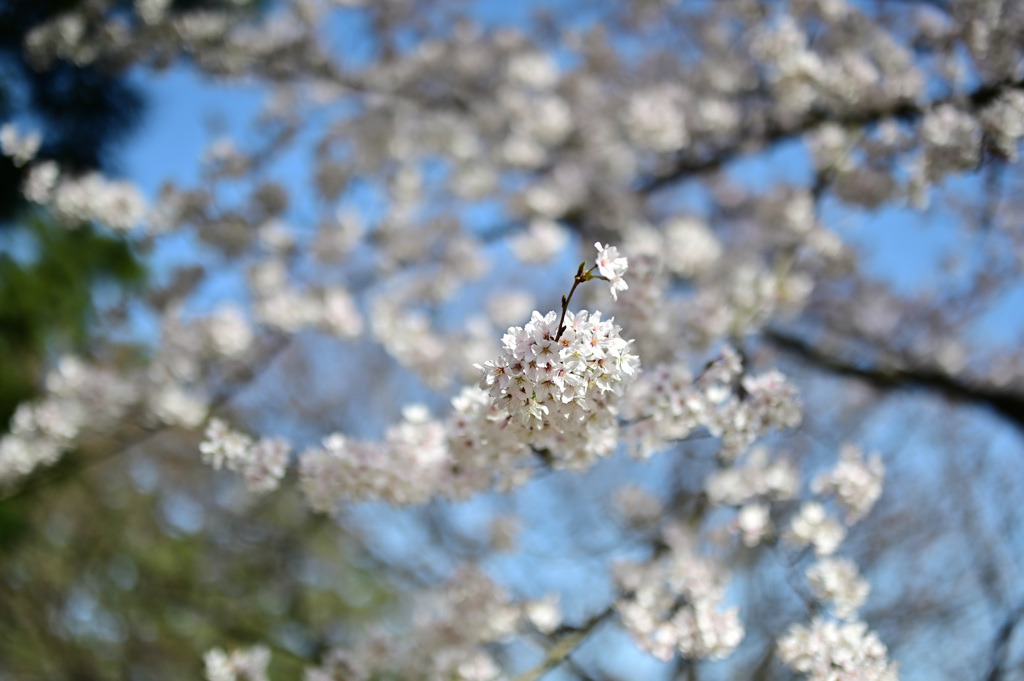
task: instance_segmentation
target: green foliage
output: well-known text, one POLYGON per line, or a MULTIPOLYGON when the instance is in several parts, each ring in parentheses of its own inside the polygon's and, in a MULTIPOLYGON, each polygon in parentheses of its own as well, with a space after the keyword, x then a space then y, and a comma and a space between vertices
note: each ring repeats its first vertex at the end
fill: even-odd
MULTIPOLYGON (((117 459, 99 460, 95 451, 79 451, 77 471, 0 503, 0 514, 16 514, 21 533, 18 544, 0 549, 0 661, 17 679, 200 679, 203 653, 214 646, 230 648, 265 643, 273 647, 275 679, 300 678, 303 665, 312 663, 327 644, 319 635, 334 628, 359 628, 387 603, 390 591, 366 556, 360 554, 354 542, 326 519, 309 514, 300 495, 293 488, 246 505, 245 511, 203 503, 200 528, 183 528, 172 522, 176 503, 198 504, 225 494, 224 483, 238 485, 238 481, 201 475, 193 436, 180 432, 166 432, 127 447, 117 459), (159 470, 160 486, 152 490, 141 489, 131 471, 159 470)), ((104 441, 103 453, 116 444, 104 441)))
POLYGON ((34 396, 47 358, 53 351, 66 349, 85 350, 90 328, 95 320, 94 296, 99 286, 114 286, 122 289, 140 286, 145 278, 145 270, 138 258, 124 241, 87 225, 70 231, 40 216, 32 216, 24 224, 19 236, 29 243, 32 257, 18 258, 0 252, 0 358, 0 424, 6 424, 18 403, 34 396))

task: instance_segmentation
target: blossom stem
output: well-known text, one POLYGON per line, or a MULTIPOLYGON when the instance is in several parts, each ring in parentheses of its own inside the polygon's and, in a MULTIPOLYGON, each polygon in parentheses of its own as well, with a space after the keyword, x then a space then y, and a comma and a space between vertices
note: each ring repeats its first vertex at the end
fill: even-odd
POLYGON ((564 322, 569 303, 577 287, 582 283, 594 277, 590 274, 596 267, 585 271, 586 261, 580 264, 574 279, 572 287, 568 295, 563 295, 561 299, 562 306, 561 317, 560 316, 558 331, 554 340, 558 341, 566 328, 564 322))

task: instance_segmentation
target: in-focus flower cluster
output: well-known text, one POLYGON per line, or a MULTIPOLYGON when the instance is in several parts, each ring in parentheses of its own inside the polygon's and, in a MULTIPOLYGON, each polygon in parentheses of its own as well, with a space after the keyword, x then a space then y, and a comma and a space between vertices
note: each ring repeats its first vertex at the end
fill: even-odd
POLYGON ((511 327, 502 339, 503 350, 498 358, 477 366, 482 374, 480 388, 488 391, 503 421, 517 420, 524 428, 525 441, 535 447, 549 450, 556 462, 584 464, 594 457, 609 453, 615 448, 618 408, 625 387, 639 368, 639 359, 630 353, 630 342, 620 338, 620 328, 610 320, 602 320, 600 312, 589 313, 585 310, 577 313, 565 312, 564 328, 559 332, 559 317, 554 311, 542 316, 536 311, 525 327, 511 327), (570 458, 573 449, 580 455, 570 458))

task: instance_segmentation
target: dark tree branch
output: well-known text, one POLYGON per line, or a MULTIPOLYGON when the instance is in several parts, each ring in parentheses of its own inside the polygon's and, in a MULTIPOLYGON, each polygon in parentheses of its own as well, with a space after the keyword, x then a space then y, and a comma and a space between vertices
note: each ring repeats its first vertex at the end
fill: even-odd
POLYGON ((934 367, 916 366, 882 366, 867 364, 857 364, 842 357, 841 353, 814 344, 804 339, 776 329, 769 329, 764 332, 764 338, 781 351, 835 374, 859 379, 880 390, 925 389, 938 393, 951 400, 989 407, 1006 419, 1019 429, 1024 431, 1024 395, 1015 391, 952 376, 934 367))
POLYGON ((685 179, 717 170, 738 157, 767 148, 800 136, 830 122, 849 127, 866 126, 892 117, 906 122, 914 122, 932 108, 948 103, 957 104, 976 110, 990 103, 1003 93, 1012 89, 1024 89, 1024 80, 993 82, 980 86, 967 95, 953 95, 925 102, 901 100, 883 105, 842 111, 814 110, 795 123, 783 124, 769 119, 761 126, 753 126, 745 134, 726 146, 704 153, 683 154, 666 170, 641 181, 637 190, 640 195, 647 195, 685 179))
POLYGON ((985 681, 1000 681, 1003 677, 1004 668, 1010 640, 1016 628, 1024 614, 1024 602, 1017 604, 1013 609, 1009 611, 997 631, 993 640, 991 649, 989 670, 985 677, 985 681))

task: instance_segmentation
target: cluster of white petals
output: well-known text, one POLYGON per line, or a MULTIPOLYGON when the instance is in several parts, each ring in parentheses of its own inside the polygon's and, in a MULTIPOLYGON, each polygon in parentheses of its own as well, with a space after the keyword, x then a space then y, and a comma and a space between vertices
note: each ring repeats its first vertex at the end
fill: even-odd
POLYGON ((884 465, 879 455, 874 454, 865 460, 861 451, 857 446, 846 442, 840 449, 840 460, 832 470, 816 477, 812 483, 811 490, 817 494, 834 494, 836 499, 845 512, 845 522, 849 525, 856 523, 869 512, 881 495, 884 481, 884 465))
POLYGON ((861 577, 855 563, 849 559, 835 558, 827 558, 818 561, 808 568, 806 575, 815 596, 819 601, 831 603, 836 617, 845 620, 855 619, 856 612, 863 604, 870 592, 870 584, 861 577))
POLYGON ((897 665, 888 661, 888 649, 863 621, 837 622, 816 617, 809 626, 793 625, 778 642, 777 646, 779 658, 792 669, 806 675, 809 681, 895 681, 899 678, 897 665))
POLYGON ((798 512, 792 519, 785 535, 787 541, 797 547, 813 546, 815 554, 819 556, 827 556, 833 554, 845 538, 847 532, 845 527, 836 519, 829 516, 824 506, 816 501, 812 501, 802 504, 798 512))
MULTIPOLYGON (((477 568, 467 565, 459 568, 445 584, 419 595, 414 606, 409 626, 401 628, 381 624, 368 628, 352 644, 330 650, 319 667, 306 670, 306 679, 310 681, 344 678, 348 681, 368 681, 375 678, 416 678, 438 681, 453 679, 457 681, 492 681, 503 675, 488 645, 509 640, 528 617, 520 606, 511 601, 508 594, 477 568)), ((551 622, 549 613, 541 617, 542 622, 551 622)))
POLYGON ((617 248, 613 246, 603 246, 599 241, 595 245, 598 251, 596 264, 601 276, 607 279, 611 284, 611 294, 613 299, 617 300, 618 291, 627 290, 628 286, 623 277, 628 267, 627 258, 620 256, 617 248))
MULTIPOLYGON (((254 306, 254 314, 257 320, 271 328, 290 333, 294 333, 307 328, 321 330, 341 338, 350 339, 358 337, 364 330, 363 318, 352 295, 343 287, 327 287, 320 291, 309 291, 287 287, 285 274, 282 270, 276 284, 264 281, 253 287, 257 297, 254 306)), ((265 271, 264 275, 271 274, 265 271)))
POLYGON ((976 166, 980 157, 983 130, 977 118, 972 114, 964 111, 951 104, 943 104, 928 112, 921 123, 921 137, 924 142, 926 175, 929 180, 935 180, 950 172, 967 169, 976 166))
POLYGON ((16 166, 21 167, 35 158, 42 143, 41 134, 35 131, 24 134, 20 133, 16 125, 12 123, 6 123, 0 127, 0 153, 11 158, 16 166))
POLYGON ((697 277, 709 271, 717 262, 722 254, 722 246, 714 234, 702 220, 691 216, 678 216, 666 222, 664 228, 665 266, 674 273, 682 277, 690 278, 697 277))
POLYGON ((270 651, 266 646, 258 645, 249 648, 233 650, 229 653, 219 648, 212 649, 204 654, 205 674, 207 681, 268 681, 267 668, 270 661, 270 651))
POLYGON ((752 448, 745 458, 733 465, 722 469, 709 476, 704 485, 710 502, 717 505, 739 506, 756 499, 771 501, 784 501, 796 498, 800 485, 799 471, 795 463, 788 459, 782 458, 772 461, 768 450, 760 445, 752 448))
POLYGON ((561 252, 569 240, 569 232, 555 221, 548 219, 538 218, 531 221, 525 230, 511 241, 510 245, 518 259, 525 263, 546 263, 557 254, 561 252))
POLYGON ((1018 160, 1018 148, 1020 140, 1024 137, 1024 92, 1016 90, 1002 94, 981 113, 981 120, 985 128, 986 133, 991 136, 995 145, 1009 160, 1014 161, 1018 160))
POLYGON ((623 624, 640 647, 661 660, 670 660, 677 652, 690 659, 721 659, 729 655, 743 639, 744 631, 737 608, 722 608, 727 577, 723 567, 697 554, 696 538, 680 524, 670 524, 662 531, 667 551, 645 563, 617 563, 612 567, 616 582, 624 595, 616 600, 615 607, 623 624))
POLYGON ((127 231, 138 225, 146 213, 146 202, 138 188, 126 181, 110 180, 95 171, 78 177, 64 174, 52 160, 31 166, 23 191, 27 199, 49 208, 56 219, 69 227, 76 227, 83 223, 95 221, 117 231, 127 231))
POLYGON ((633 93, 628 102, 623 121, 628 135, 638 146, 657 152, 671 152, 682 148, 688 143, 689 138, 683 106, 684 92, 681 88, 673 84, 663 84, 650 89, 633 93))
POLYGON ((738 507, 737 515, 728 528, 734 533, 738 533, 743 544, 748 547, 756 546, 773 534, 775 529, 771 519, 771 503, 794 499, 798 495, 800 483, 799 472, 793 462, 784 458, 770 462, 768 449, 756 445, 741 459, 721 468, 705 480, 705 491, 711 504, 738 507))
POLYGON ((442 494, 454 485, 454 472, 446 441, 446 433, 442 423, 428 419, 421 409, 406 408, 404 420, 389 428, 382 442, 356 441, 337 432, 325 438, 321 447, 308 449, 301 454, 299 462, 301 487, 312 509, 323 512, 331 512, 343 503, 372 500, 401 505, 424 503, 434 496, 442 494))
POLYGON ((489 392, 493 405, 498 408, 497 418, 507 422, 518 421, 526 444, 550 452, 557 465, 588 465, 595 457, 612 453, 617 439, 618 427, 616 418, 625 388, 639 368, 638 358, 630 353, 630 342, 621 338, 619 327, 610 320, 601 320, 601 313, 566 312, 560 334, 559 315, 553 311, 543 316, 535 311, 525 327, 511 327, 502 339, 502 352, 498 358, 476 366, 482 374, 480 388, 489 392))
POLYGON ((541 599, 526 603, 523 607, 523 612, 525 616, 534 627, 543 634, 552 634, 562 623, 562 614, 559 604, 558 594, 553 594, 541 599))
POLYGON ((356 441, 337 432, 324 439, 321 446, 306 450, 299 459, 301 484, 308 502, 317 511, 330 512, 347 502, 378 500, 401 505, 423 503, 436 496, 459 498, 490 489, 506 489, 527 481, 536 454, 555 467, 584 467, 613 451, 618 438, 617 408, 625 386, 639 366, 613 323, 585 311, 565 314, 565 329, 556 343, 558 320, 554 311, 543 318, 536 311, 526 327, 511 327, 504 337, 504 354, 477 367, 484 373, 480 389, 467 387, 452 400, 453 411, 447 422, 431 420, 421 409, 407 409, 403 421, 389 429, 382 441, 356 441))
POLYGON ((205 438, 199 447, 204 462, 218 470, 222 468, 238 472, 242 477, 247 488, 254 493, 267 493, 277 488, 286 471, 291 447, 287 442, 278 438, 262 438, 257 441, 242 433, 232 429, 222 420, 215 418, 210 421, 205 433, 205 438))
POLYGON ((646 371, 628 391, 623 412, 626 419, 632 423, 628 433, 638 456, 646 457, 686 437, 702 426, 713 436, 721 439, 720 457, 725 461, 732 461, 748 449, 755 440, 776 428, 788 428, 799 424, 801 419, 801 405, 795 386, 775 370, 759 375, 742 375, 743 369, 739 354, 725 346, 720 357, 713 362, 695 379, 686 366, 680 364, 660 365, 646 371))
POLYGON ((741 507, 737 513, 735 520, 731 527, 734 531, 738 532, 743 545, 747 547, 754 547, 767 539, 774 530, 771 520, 771 509, 769 505, 764 503, 750 503, 741 507))
POLYGON ((0 486, 16 480, 33 471, 36 467, 52 464, 75 445, 83 430, 108 426, 126 413, 139 397, 138 389, 130 382, 115 372, 95 367, 71 356, 64 356, 47 376, 44 396, 35 401, 20 403, 11 420, 8 433, 0 437, 0 486))
POLYGON ((205 325, 208 336, 208 343, 219 356, 226 358, 238 358, 243 356, 252 346, 255 334, 252 326, 246 318, 241 308, 235 305, 228 304, 217 308, 210 316, 205 325))

